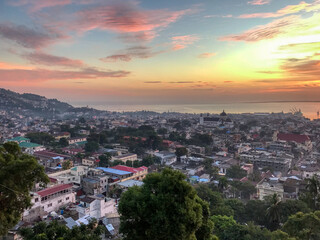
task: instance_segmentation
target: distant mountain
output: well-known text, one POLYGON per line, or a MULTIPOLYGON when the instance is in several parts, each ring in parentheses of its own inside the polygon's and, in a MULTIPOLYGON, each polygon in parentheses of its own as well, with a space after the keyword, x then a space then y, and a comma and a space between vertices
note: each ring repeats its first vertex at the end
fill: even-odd
POLYGON ((0 110, 15 111, 18 113, 24 113, 24 115, 34 114, 41 115, 48 115, 59 114, 75 110, 75 108, 69 104, 61 102, 56 99, 48 99, 45 97, 34 94, 27 93, 21 94, 8 90, 0 88, 0 110))

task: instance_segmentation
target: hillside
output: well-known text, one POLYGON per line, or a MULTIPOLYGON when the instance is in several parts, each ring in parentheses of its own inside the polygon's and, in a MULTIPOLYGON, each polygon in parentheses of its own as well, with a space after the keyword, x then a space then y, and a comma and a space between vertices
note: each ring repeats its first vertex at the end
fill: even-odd
POLYGON ((67 103, 61 102, 56 99, 48 99, 45 97, 33 94, 27 93, 21 94, 8 90, 0 88, 0 110, 15 111, 16 113, 33 114, 44 116, 48 116, 53 114, 58 114, 74 110, 74 107, 67 103))

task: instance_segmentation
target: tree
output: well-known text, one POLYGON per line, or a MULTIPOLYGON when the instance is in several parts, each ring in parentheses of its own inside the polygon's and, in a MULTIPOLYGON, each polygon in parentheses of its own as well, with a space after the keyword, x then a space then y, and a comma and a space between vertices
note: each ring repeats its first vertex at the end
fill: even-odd
POLYGON ((235 165, 231 166, 228 170, 227 168, 226 174, 226 177, 231 178, 240 179, 246 176, 247 176, 247 172, 244 170, 239 167, 241 166, 235 165))
POLYGON ((203 162, 204 166, 204 170, 206 174, 209 174, 210 178, 215 177, 218 175, 219 171, 219 169, 211 164, 213 164, 213 159, 209 158, 205 158, 203 162))
POLYGON ((101 225, 98 226, 96 220, 92 219, 88 225, 75 226, 71 230, 64 225, 60 224, 56 221, 53 221, 48 224, 45 222, 40 222, 36 224, 31 228, 23 228, 20 230, 20 234, 24 240, 46 240, 50 239, 65 240, 71 239, 76 240, 84 240, 88 239, 93 240, 99 240, 101 239, 100 235, 105 231, 105 227, 101 225))
POLYGON ((179 147, 181 148, 176 148, 176 152, 175 153, 178 159, 180 160, 181 156, 184 156, 188 154, 188 150, 184 147, 179 147))
POLYGON ((218 181, 218 187, 220 191, 221 192, 222 192, 227 188, 229 183, 227 178, 225 177, 220 177, 218 181))
POLYGON ((143 239, 164 240, 169 238, 173 240, 178 240, 182 239, 189 240, 195 240, 197 236, 202 236, 197 239, 210 239, 213 225, 209 217, 209 212, 208 205, 203 202, 197 195, 195 190, 190 184, 185 181, 185 177, 182 173, 166 168, 160 173, 154 173, 150 174, 144 179, 144 183, 141 187, 135 186, 128 189, 122 196, 119 205, 120 221, 121 219, 120 231, 123 235, 125 240, 130 240, 143 239))
POLYGON ((35 158, 26 154, 22 154, 18 144, 13 142, 4 143, 0 148, 0 225, 0 236, 6 234, 8 230, 16 224, 20 219, 21 215, 25 209, 31 206, 30 190, 34 187, 35 183, 39 183, 43 184, 48 182, 49 180, 46 174, 45 174, 43 166, 39 165, 35 158))
POLYGON ((273 194, 270 200, 270 204, 268 208, 267 207, 266 215, 269 225, 269 229, 274 230, 275 230, 279 227, 280 221, 280 209, 281 201, 278 195, 276 194, 277 193, 273 194))
POLYGON ((283 202, 282 201, 280 208, 281 206, 281 223, 285 223, 288 220, 289 216, 293 215, 298 212, 308 213, 311 210, 307 207, 309 206, 304 202, 300 200, 287 200, 283 202))
POLYGON ((70 160, 66 160, 68 161, 64 161, 62 164, 63 171, 64 170, 70 169, 72 165, 70 160))
POLYGON ((282 229, 284 231, 289 234, 290 237, 294 237, 298 240, 315 240, 320 239, 320 211, 314 211, 316 212, 309 213, 305 213, 299 212, 294 215, 290 216, 288 220, 284 225, 282 229))
POLYGON ((99 148, 99 144, 96 142, 90 141, 86 143, 85 146, 85 150, 87 153, 91 153, 97 151, 99 148))
POLYGON ((239 224, 231 217, 225 216, 218 215, 210 217, 214 223, 214 233, 218 236, 219 240, 229 240, 233 239, 242 240, 246 234, 247 233, 245 227, 239 224))
POLYGON ((306 189, 309 191, 305 194, 304 199, 309 205, 309 207, 313 209, 314 210, 318 209, 319 191, 320 186, 320 182, 317 175, 313 175, 312 177, 307 179, 307 184, 306 189))
POLYGON ((110 161, 112 157, 110 153, 106 153, 104 154, 99 156, 99 167, 108 167, 110 165, 110 161))
POLYGON ((66 147, 70 144, 69 143, 67 139, 63 137, 64 138, 60 138, 59 143, 60 146, 62 147, 66 147))
POLYGON ((54 141, 54 137, 51 135, 47 133, 43 132, 32 132, 34 133, 30 133, 26 134, 26 138, 29 138, 31 142, 44 145, 45 144, 49 144, 54 141))

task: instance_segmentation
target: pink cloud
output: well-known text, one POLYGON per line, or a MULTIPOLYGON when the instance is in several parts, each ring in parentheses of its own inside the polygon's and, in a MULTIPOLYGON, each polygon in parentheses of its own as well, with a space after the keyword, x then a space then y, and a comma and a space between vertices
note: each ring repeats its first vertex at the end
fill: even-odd
POLYGON ((173 46, 172 49, 174 50, 178 50, 186 48, 189 44, 190 45, 199 40, 199 37, 192 35, 183 35, 181 36, 176 36, 171 38, 173 46))
POLYGON ((41 11, 42 9, 51 7, 62 6, 68 5, 72 3, 72 0, 20 0, 14 1, 16 0, 12 0, 8 3, 14 6, 27 6, 30 11, 33 12, 41 11))
POLYGON ((79 31, 87 31, 95 29, 106 30, 112 31, 123 34, 129 34, 125 36, 131 38, 137 37, 140 39, 147 39, 149 40, 155 37, 155 30, 166 27, 170 24, 176 21, 184 15, 192 11, 190 10, 172 11, 167 9, 149 10, 142 9, 139 7, 137 2, 129 1, 114 1, 107 5, 94 7, 90 9, 86 9, 76 13, 77 20, 73 27, 79 31))
POLYGON ((268 24, 259 26, 249 30, 245 31, 244 33, 226 36, 220 38, 219 40, 224 41, 237 41, 254 42, 269 39, 271 39, 281 34, 283 34, 287 32, 290 28, 291 27, 299 28, 299 20, 301 20, 299 16, 290 16, 286 17, 283 17, 285 18, 275 20, 268 24))
POLYGON ((134 58, 146 59, 154 56, 163 52, 164 51, 161 51, 153 52, 151 48, 146 46, 134 46, 129 48, 128 48, 118 54, 110 55, 104 58, 102 58, 99 60, 106 62, 112 62, 123 61, 128 62, 132 60, 134 58))
POLYGON ((199 54, 198 57, 201 58, 208 58, 212 57, 216 55, 217 54, 213 52, 209 53, 211 52, 204 52, 206 53, 199 54))
POLYGON ((47 31, 30 28, 23 25, 16 25, 12 23, 2 23, 0 26, 0 36, 8 40, 14 41, 16 43, 26 48, 40 49, 56 42, 63 39, 66 39, 67 37, 60 33, 47 29, 47 31))
POLYGON ((77 60, 64 57, 57 56, 44 53, 40 52, 33 52, 35 53, 31 53, 23 55, 23 57, 27 58, 31 63, 35 64, 39 64, 51 66, 56 66, 75 67, 81 67, 85 64, 80 60, 77 60))
POLYGON ((0 77, 1 81, 16 82, 26 81, 35 82, 53 80, 59 80, 82 79, 95 79, 116 78, 120 78, 128 76, 131 73, 127 71, 100 71, 95 69, 87 68, 80 71, 62 71, 58 70, 38 69, 29 70, 21 69, 0 69, 0 77))
POLYGON ((270 0, 251 0, 253 1, 249 1, 248 4, 253 5, 263 5, 268 4, 272 1, 270 0))
POLYGON ((272 18, 285 16, 285 15, 297 13, 304 10, 307 11, 314 11, 314 4, 310 4, 303 1, 296 5, 289 5, 275 12, 258 13, 246 14, 240 15, 239 18, 272 18))

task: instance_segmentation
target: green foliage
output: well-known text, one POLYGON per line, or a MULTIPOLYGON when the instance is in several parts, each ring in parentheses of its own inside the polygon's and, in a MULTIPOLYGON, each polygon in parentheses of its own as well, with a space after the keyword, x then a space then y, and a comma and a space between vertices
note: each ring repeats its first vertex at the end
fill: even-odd
POLYGON ((193 187, 185 181, 185 177, 182 173, 166 168, 160 173, 153 173, 148 175, 144 180, 144 185, 140 187, 136 186, 128 189, 122 196, 119 205, 119 212, 121 216, 120 232, 123 233, 125 240, 135 239, 149 239, 160 240, 164 239, 181 240, 210 239, 213 226, 209 217, 209 212, 208 205, 203 202, 197 195, 193 187))
POLYGON ((176 149, 175 153, 178 158, 181 158, 179 157, 184 156, 188 154, 188 152, 186 148, 184 147, 179 147, 181 148, 176 148, 176 149))
POLYGON ((108 167, 110 165, 110 161, 112 157, 110 153, 106 153, 104 154, 99 156, 99 161, 100 159, 99 166, 100 167, 108 167))
POLYGON ((25 209, 31 206, 30 190, 34 187, 35 183, 47 183, 49 180, 46 174, 45 174, 43 166, 39 165, 36 159, 30 155, 22 154, 18 144, 13 142, 9 142, 0 147, 0 224, 0 236, 3 235, 20 220, 21 215, 25 209))
POLYGON ((240 179, 246 176, 247 176, 247 172, 244 170, 239 167, 241 166, 235 165, 231 166, 228 170, 227 168, 226 177, 230 178, 239 179, 240 179))
POLYGON ((214 223, 214 234, 218 236, 219 240, 232 240, 230 239, 239 240, 244 239, 244 237, 247 233, 245 227, 239 224, 231 217, 226 216, 216 215, 217 216, 212 216, 211 218, 214 223))
POLYGON ((314 211, 316 212, 308 213, 303 213, 299 212, 294 215, 290 216, 288 220, 284 225, 282 229, 284 231, 289 234, 290 237, 294 237, 298 240, 316 240, 320 239, 320 211, 314 211))
POLYGON ((212 163, 213 165, 213 159, 209 158, 205 158, 203 162, 204 168, 205 173, 208 174, 209 174, 210 178, 214 177, 216 178, 218 174, 218 168, 213 166, 212 163))
POLYGON ((101 239, 100 235, 105 231, 105 226, 97 226, 96 220, 93 220, 87 225, 76 226, 71 229, 67 228, 66 226, 58 223, 59 222, 54 221, 48 224, 44 222, 40 222, 35 225, 31 228, 23 228, 19 231, 24 240, 47 240, 51 239, 64 240, 99 240, 101 239))
POLYGON ((35 132, 31 133, 27 133, 25 137, 30 139, 31 142, 43 145, 47 145, 54 141, 55 140, 53 136, 47 133, 43 132, 35 132))
POLYGON ((269 206, 266 211, 266 214, 268 222, 269 229, 274 230, 275 230, 279 227, 280 223, 280 219, 281 203, 282 203, 278 195, 277 194, 273 194, 270 200, 269 205, 269 206))
POLYGON ((98 150, 99 148, 99 144, 96 142, 90 141, 86 143, 85 146, 85 151, 88 153, 92 153, 98 150))
POLYGON ((63 171, 64 170, 70 169, 72 165, 70 160, 66 160, 68 161, 64 161, 62 164, 63 171))
POLYGON ((315 175, 311 178, 307 179, 307 185, 306 187, 308 191, 300 198, 309 205, 308 206, 308 207, 314 210, 316 210, 320 209, 319 203, 320 201, 320 182, 317 175, 315 175))
POLYGON ((65 138, 60 138, 59 141, 59 145, 62 147, 67 147, 69 144, 68 140, 65 138))

